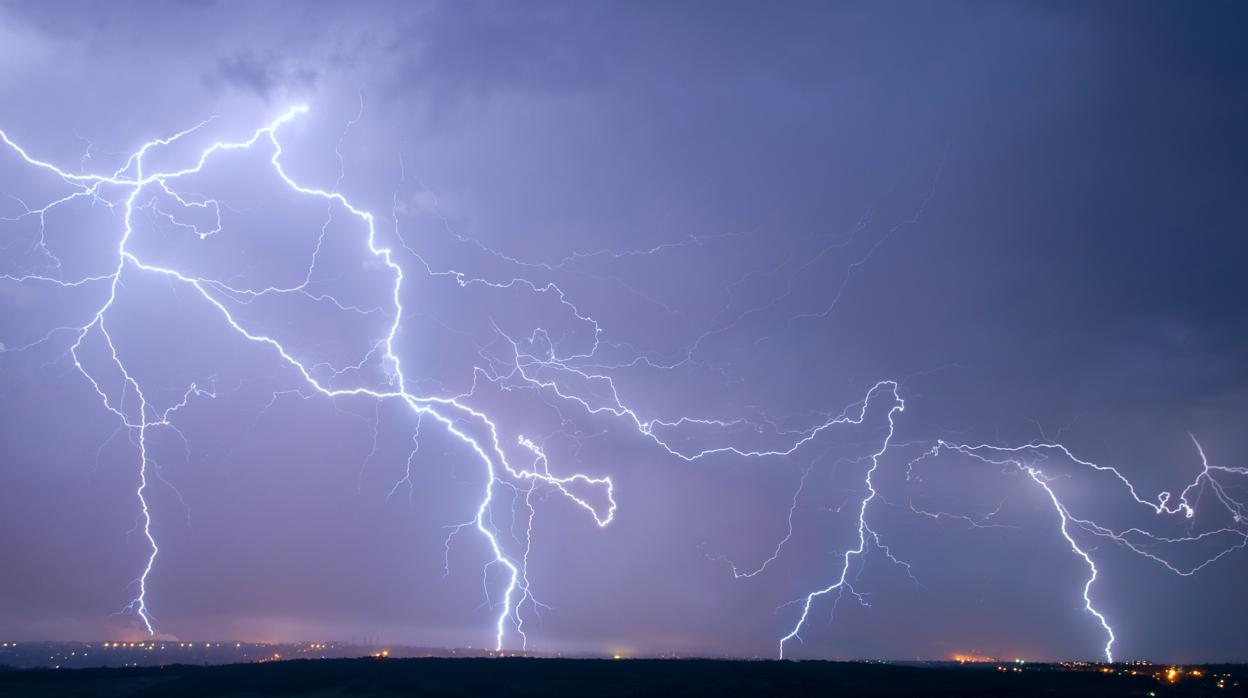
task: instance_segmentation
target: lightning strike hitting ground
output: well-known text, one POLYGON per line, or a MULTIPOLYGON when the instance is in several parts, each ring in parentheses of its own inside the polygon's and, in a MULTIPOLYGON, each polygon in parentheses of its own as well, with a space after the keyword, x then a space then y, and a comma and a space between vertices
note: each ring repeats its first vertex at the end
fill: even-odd
POLYGON ((1190 576, 1235 550, 1248 547, 1248 527, 1244 526, 1245 503, 1232 498, 1215 474, 1248 475, 1248 468, 1211 465, 1200 443, 1192 436, 1202 467, 1193 480, 1181 490, 1177 505, 1171 505, 1172 495, 1169 491, 1161 491, 1153 502, 1140 497, 1133 482, 1115 467, 1101 465, 1078 458, 1063 444, 1041 442, 1011 447, 958 444, 940 441, 911 464, 944 451, 953 451, 983 463, 1002 467, 1025 475, 1045 493, 1058 517, 1060 533, 1073 552, 1086 563, 1090 572, 1082 594, 1085 609, 1095 618, 1105 633, 1104 655, 1107 661, 1113 661, 1114 632, 1106 616, 1095 608, 1091 595, 1092 588, 1100 573, 1093 558, 1071 533, 1073 527, 1093 536, 1106 539, 1162 566, 1169 571, 1180 576, 1190 576), (1074 465, 1111 476, 1126 492, 1134 503, 1145 507, 1158 516, 1182 515, 1185 519, 1194 519, 1197 513, 1196 502, 1189 498, 1194 490, 1199 494, 1207 487, 1234 524, 1191 535, 1176 537, 1161 536, 1138 527, 1115 530, 1090 519, 1074 515, 1059 497, 1055 483, 1059 476, 1047 472, 1040 467, 1048 458, 1048 454, 1054 454, 1074 465), (1201 560, 1182 567, 1149 548, 1150 545, 1170 546, 1198 543, 1221 536, 1231 541, 1201 560))
MULTIPOLYGON (((872 503, 884 499, 873 478, 884 466, 905 404, 897 381, 879 380, 858 403, 802 429, 772 431, 784 443, 767 449, 730 443, 698 447, 670 437, 685 428, 729 430, 754 423, 747 419, 662 418, 646 416, 622 398, 611 370, 641 364, 664 369, 691 363, 701 341, 777 304, 781 297, 749 309, 698 338, 677 360, 664 362, 642 355, 624 363, 600 361, 599 348, 608 345, 604 329, 557 285, 523 278, 489 279, 432 265, 408 245, 395 227, 394 242, 417 261, 416 269, 405 269, 377 227, 376 218, 340 193, 345 130, 333 149, 341 167, 329 190, 299 182, 284 169, 280 129, 308 111, 297 105, 241 140, 215 142, 177 170, 149 171, 148 156, 202 130, 212 119, 173 135, 145 143, 116 170, 106 174, 73 173, 35 157, 0 130, 0 140, 29 167, 58 177, 70 192, 36 209, 19 200, 22 212, 4 221, 37 220, 39 229, 30 250, 42 256, 47 272, 0 275, 2 282, 66 289, 99 285, 107 292, 81 324, 53 328, 37 339, 1 351, 25 351, 68 334, 68 355, 105 409, 114 414, 136 447, 140 528, 149 551, 136 583, 138 593, 124 606, 154 635, 157 625, 148 603, 150 578, 161 551, 149 501, 149 483, 161 474, 149 451, 148 436, 156 429, 177 430, 173 420, 192 400, 216 398, 216 391, 191 383, 177 403, 163 407, 153 403, 115 346, 110 311, 132 274, 164 278, 194 292, 194 298, 216 311, 238 337, 263 348, 298 377, 298 387, 273 393, 326 398, 355 397, 404 404, 416 419, 404 472, 386 497, 414 486, 413 465, 425 419, 434 421, 476 455, 487 479, 472 517, 449 528, 447 551, 460 530, 474 528, 492 551, 483 583, 489 599, 488 570, 501 569, 506 580, 493 627, 495 647, 504 648, 510 630, 526 648, 524 608, 536 615, 544 608, 528 582, 536 488, 547 488, 586 511, 598 528, 612 524, 617 508, 613 479, 553 470, 542 440, 525 436, 505 440, 496 418, 469 404, 481 381, 502 387, 523 386, 570 405, 585 415, 618 419, 676 461, 691 462, 718 455, 763 461, 791 455, 835 427, 862 424, 878 402, 886 406, 887 433, 870 456, 856 510, 856 544, 841 553, 825 581, 793 604, 801 610, 779 642, 779 655, 800 636, 814 604, 825 596, 849 593, 865 604, 863 595, 851 587, 851 566, 874 548, 913 577, 910 565, 897 557, 871 523, 872 503), (326 218, 301 283, 252 289, 144 259, 132 244, 135 212, 148 210, 174 228, 202 241, 222 234, 221 202, 179 190, 180 179, 205 171, 220 153, 264 149, 273 171, 291 192, 325 202, 326 218), (560 354, 551 332, 541 326, 521 338, 493 328, 510 349, 510 357, 491 356, 473 371, 473 388, 453 397, 425 394, 412 387, 395 346, 405 314, 401 290, 411 272, 452 279, 461 288, 480 286, 550 298, 594 335, 591 347, 560 354), (236 310, 262 297, 291 294, 331 304, 341 312, 389 317, 386 331, 355 364, 340 368, 300 361, 298 350, 240 320, 236 310), (365 248, 390 277, 389 298, 385 305, 365 307, 310 288, 329 225, 337 214, 358 223, 365 248), (47 213, 80 198, 122 213, 110 273, 66 279, 61 259, 50 249, 46 235, 47 213), (495 520, 496 494, 505 487, 524 505, 523 534, 518 554, 508 551, 495 520), (86 341, 101 341, 122 384, 117 389, 79 357, 86 341), (157 193, 175 207, 209 213, 213 225, 202 229, 157 204, 157 193), (386 381, 343 383, 367 365, 382 368, 386 381), (508 452, 522 454, 529 464, 515 466, 508 452)), ((1248 544, 1244 505, 1217 478, 1248 475, 1248 469, 1211 465, 1197 442, 1203 468, 1173 503, 1168 491, 1148 502, 1120 470, 1079 459, 1059 443, 1036 443, 1013 447, 926 441, 924 454, 908 462, 911 472, 921 461, 950 452, 1024 476, 1044 493, 1058 519, 1058 533, 1090 571, 1082 592, 1084 605, 1105 633, 1104 655, 1112 661, 1115 636, 1109 620, 1093 604, 1093 588, 1101 574, 1082 535, 1106 539, 1186 577, 1248 544), (1159 536, 1141 528, 1113 529, 1068 508, 1052 473, 1042 466, 1049 455, 1116 480, 1134 501, 1158 515, 1194 519, 1199 495, 1208 490, 1234 524, 1182 537, 1159 536), (1231 540, 1198 564, 1179 565, 1156 548, 1215 540, 1231 540)), ((639 250, 577 253, 553 264, 517 260, 453 232, 447 232, 516 267, 555 270, 588 257, 621 258, 704 244, 701 237, 639 250)), ((764 575, 794 534, 794 514, 805 491, 809 467, 803 473, 789 507, 787 532, 761 564, 743 568, 729 561, 735 579, 764 575)), ((980 517, 911 507, 915 516, 958 519, 983 528, 996 512, 980 517)), ((849 281, 848 273, 825 311, 794 315, 788 322, 826 317, 849 281)), ((883 242, 882 238, 848 268, 858 268, 883 242)), ((359 111, 347 129, 363 117, 363 96, 359 111)), ((641 295, 618 278, 611 280, 641 295)))
MULTIPOLYGON (((489 479, 472 523, 493 549, 494 563, 505 568, 508 580, 496 626, 496 644, 501 650, 509 619, 520 629, 521 624, 512 601, 518 587, 528 596, 524 563, 505 554, 488 519, 496 485, 508 479, 547 483, 590 512, 599 526, 607 526, 616 511, 611 480, 576 474, 565 477, 553 475, 537 447, 523 439, 521 445, 537 454, 543 469, 513 469, 500 443, 497 429, 489 417, 455 399, 416 395, 408 390, 399 358, 392 348, 404 312, 399 295, 404 273, 387 248, 379 246, 373 215, 352 205, 342 194, 297 184, 281 167, 282 146, 276 134, 281 126, 308 110, 297 105, 241 142, 217 142, 202 152, 194 166, 168 172, 144 173, 144 156, 155 147, 168 145, 203 127, 207 121, 171 137, 145 143, 119 170, 107 175, 76 175, 34 158, 0 131, 0 138, 29 164, 49 171, 79 190, 39 211, 25 213, 42 217, 49 208, 81 196, 100 197, 101 185, 119 186, 123 192, 124 225, 117 248, 117 266, 111 274, 66 281, 46 274, 6 275, 5 280, 21 283, 45 283, 67 288, 100 281, 110 284, 107 298, 84 326, 69 328, 57 328, 31 347, 62 331, 75 335, 70 350, 76 368, 86 378, 107 409, 117 415, 124 427, 137 433, 140 483, 136 492, 142 512, 142 529, 151 551, 137 580, 138 594, 125 608, 138 616, 150 634, 156 631, 147 602, 148 578, 159 554, 146 494, 150 462, 146 448, 149 429, 172 426, 170 418, 194 396, 211 395, 192 385, 181 402, 160 412, 148 402, 141 387, 119 357, 107 326, 107 314, 117 297, 124 273, 147 273, 168 276, 196 290, 201 298, 219 311, 233 330, 249 341, 269 346, 281 359, 299 373, 308 387, 327 397, 361 396, 405 402, 419 417, 428 416, 443 424, 447 431, 468 445, 481 459, 489 479), (172 191, 171 182, 202 170, 216 152, 251 148, 264 140, 272 147, 271 165, 291 190, 336 204, 365 224, 367 249, 393 273, 393 322, 380 342, 383 360, 392 366, 391 386, 334 388, 313 376, 314 370, 297 360, 280 341, 244 328, 213 290, 233 299, 305 291, 316 261, 316 252, 303 285, 291 288, 269 287, 256 291, 234 287, 224 281, 187 275, 175 269, 145 263, 127 247, 133 232, 132 218, 139 195, 151 186, 171 195, 182 205, 220 210, 217 201, 188 202, 172 191), (92 332, 98 333, 108 345, 113 363, 125 378, 122 393, 110 395, 78 358, 79 347, 92 332), (602 513, 566 488, 574 482, 604 488, 610 507, 602 513), (484 430, 484 436, 472 436, 455 421, 465 420, 484 430), (134 414, 125 407, 126 391, 132 391, 140 402, 134 414)), ((219 223, 213 231, 198 234, 201 239, 221 231, 219 223)), ((361 311, 327 297, 341 309, 361 311)))

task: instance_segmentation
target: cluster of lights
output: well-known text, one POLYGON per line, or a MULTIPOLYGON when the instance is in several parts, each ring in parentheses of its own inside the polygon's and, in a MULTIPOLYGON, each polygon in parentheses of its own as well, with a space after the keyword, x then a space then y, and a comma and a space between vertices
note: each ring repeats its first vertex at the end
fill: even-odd
MULTIPOLYGON (((959 664, 978 663, 988 663, 1001 661, 997 659, 972 653, 967 654, 961 653, 956 653, 950 657, 959 664)), ((1022 664, 1023 660, 1015 658, 1014 663, 1022 664)))
MULTIPOLYGON (((1198 667, 1189 669, 1176 665, 1159 667, 1151 662, 1142 660, 1135 661, 1109 665, 1078 661, 1061 662, 1059 666, 1065 669, 1080 671, 1092 671, 1106 675, 1113 675, 1135 677, 1150 677, 1160 682, 1175 684, 1185 679, 1214 679, 1214 686, 1219 689, 1240 686, 1231 673, 1211 673, 1207 670, 1198 667)), ((1145 695, 1154 696, 1155 692, 1150 691, 1145 695)), ((1002 666, 997 670, 1008 670, 1002 666)))
MULTIPOLYGON (((113 642, 103 642, 101 646, 106 649, 157 649, 157 643, 153 642, 127 642, 119 641, 113 642)), ((181 649, 193 649, 197 647, 208 649, 224 647, 226 643, 201 642, 203 643, 187 642, 178 642, 177 647, 181 649)), ((167 644, 161 643, 159 648, 163 650, 168 648, 167 644)), ((242 643, 234 643, 234 648, 242 648, 242 643)), ((16 648, 16 642, 11 645, 16 648)), ((10 646, 6 642, 4 646, 10 646)), ((324 644, 319 646, 323 648, 324 644)))
MULTIPOLYGON (((1182 667, 1172 666, 1166 669, 1163 674, 1154 674, 1159 678, 1163 678, 1170 683, 1176 683, 1185 677, 1200 678, 1205 677, 1205 672, 1197 667, 1189 670, 1184 670, 1182 667)), ((1219 688, 1225 687, 1220 684, 1219 688)), ((1223 682, 1219 680, 1219 684, 1223 682)))

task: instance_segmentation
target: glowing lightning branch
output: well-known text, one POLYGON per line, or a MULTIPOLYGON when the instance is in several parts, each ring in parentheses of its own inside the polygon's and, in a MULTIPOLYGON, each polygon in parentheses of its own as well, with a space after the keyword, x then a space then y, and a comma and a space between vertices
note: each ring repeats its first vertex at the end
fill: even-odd
MULTIPOLYGON (((809 593, 804 599, 800 616, 790 632, 782 637, 779 644, 779 656, 783 659, 785 643, 795 638, 800 639, 800 632, 807 619, 812 605, 816 599, 833 591, 838 591, 847 587, 847 579, 852 558, 864 554, 868 544, 868 535, 875 537, 866 520, 868 506, 877 494, 872 481, 873 476, 893 436, 895 428, 895 415, 904 410, 904 402, 897 393, 897 385, 891 382, 888 386, 894 402, 888 412, 888 431, 879 450, 871 455, 871 464, 867 471, 864 482, 867 492, 860 505, 857 518, 857 531, 858 543, 856 547, 843 553, 839 575, 835 582, 825 587, 809 593)), ((866 406, 864 402, 864 416, 866 406)))

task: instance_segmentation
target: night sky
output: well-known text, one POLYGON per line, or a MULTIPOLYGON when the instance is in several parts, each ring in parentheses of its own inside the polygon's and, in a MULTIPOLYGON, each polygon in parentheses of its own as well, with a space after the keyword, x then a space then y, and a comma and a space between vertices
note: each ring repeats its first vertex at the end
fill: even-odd
POLYGON ((1248 7, 1241 3, 1049 2, 0 3, 0 129, 15 147, 0 142, 0 630, 4 640, 146 638, 234 640, 374 639, 412 645, 494 647, 558 651, 778 656, 800 658, 945 658, 957 652, 1040 659, 1103 658, 1111 626, 1115 659, 1246 660, 1248 400, 1248 210, 1248 7), (130 160, 144 144, 193 129, 130 160))

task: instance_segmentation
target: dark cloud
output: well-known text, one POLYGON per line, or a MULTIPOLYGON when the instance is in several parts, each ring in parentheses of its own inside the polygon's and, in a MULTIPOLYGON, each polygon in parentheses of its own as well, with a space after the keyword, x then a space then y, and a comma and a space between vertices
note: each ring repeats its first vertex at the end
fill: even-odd
POLYGON ((279 87, 299 89, 315 87, 318 72, 310 68, 293 67, 286 64, 281 57, 273 54, 262 56, 248 51, 219 61, 214 72, 204 77, 206 84, 213 85, 222 83, 245 90, 251 91, 268 100, 279 87))

